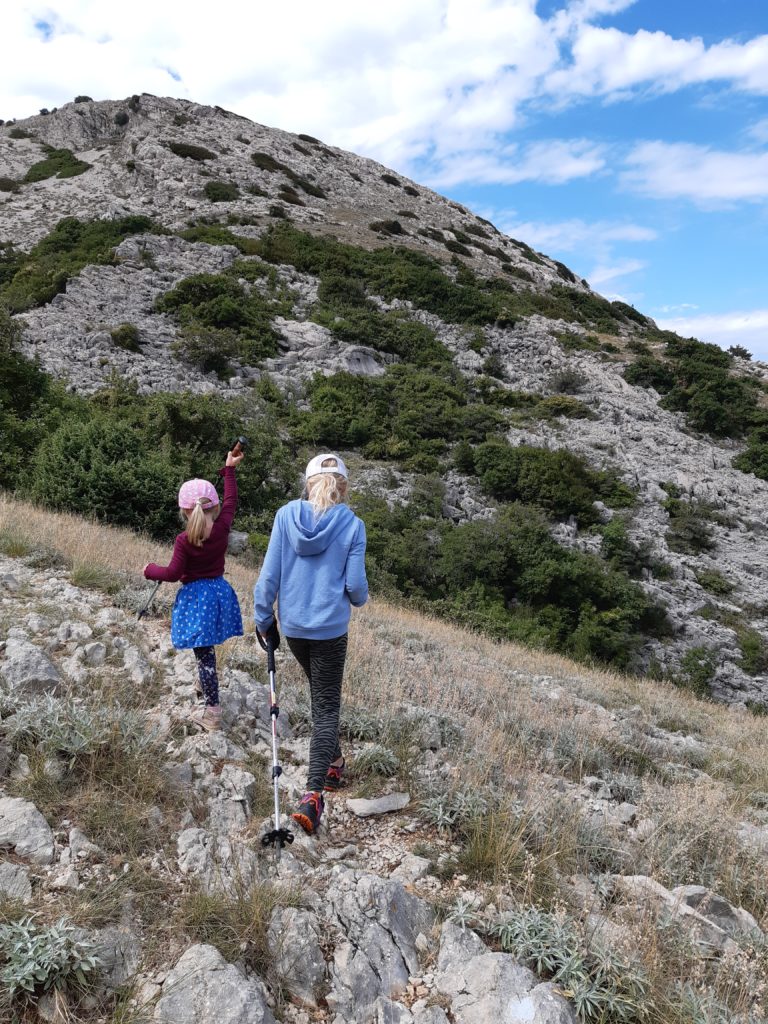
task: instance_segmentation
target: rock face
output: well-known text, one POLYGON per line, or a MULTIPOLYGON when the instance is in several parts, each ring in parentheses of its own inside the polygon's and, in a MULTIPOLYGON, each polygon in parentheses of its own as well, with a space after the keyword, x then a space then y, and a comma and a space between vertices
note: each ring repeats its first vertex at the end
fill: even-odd
POLYGON ((162 987, 162 993, 155 1007, 153 1020, 167 1024, 186 1024, 193 1021, 197 1024, 275 1024, 275 1020, 267 1004, 263 986, 256 979, 247 979, 237 967, 227 963, 216 949, 207 945, 195 945, 185 952, 168 975, 162 987))
POLYGON ((7 797, 0 797, 0 849, 10 848, 20 857, 40 865, 50 864, 54 857, 54 840, 52 831, 44 817, 31 802, 21 798, 7 797))

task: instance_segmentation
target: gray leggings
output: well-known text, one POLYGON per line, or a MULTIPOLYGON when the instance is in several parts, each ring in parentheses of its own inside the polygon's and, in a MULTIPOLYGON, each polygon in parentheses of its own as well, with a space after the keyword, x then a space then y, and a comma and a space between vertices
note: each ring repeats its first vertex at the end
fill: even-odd
POLYGON ((339 723, 342 681, 348 638, 346 634, 336 638, 321 640, 285 637, 289 647, 309 679, 312 723, 307 790, 322 791, 326 776, 330 764, 342 756, 339 740, 339 723))

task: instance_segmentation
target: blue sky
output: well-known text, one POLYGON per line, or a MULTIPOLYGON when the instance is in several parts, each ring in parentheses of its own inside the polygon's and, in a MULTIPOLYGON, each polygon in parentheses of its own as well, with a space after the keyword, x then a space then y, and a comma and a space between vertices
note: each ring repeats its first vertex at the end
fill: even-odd
POLYGON ((22 116, 66 102, 78 92, 111 99, 143 91, 223 105, 262 123, 311 134, 374 158, 468 205, 514 236, 567 263, 602 293, 631 302, 666 326, 724 344, 741 344, 768 360, 768 0, 412 0, 391 0, 379 7, 350 0, 293 0, 292 4, 219 0, 215 13, 175 0, 137 0, 129 7, 92 0, 6 1, 0 60, 0 117, 22 116))

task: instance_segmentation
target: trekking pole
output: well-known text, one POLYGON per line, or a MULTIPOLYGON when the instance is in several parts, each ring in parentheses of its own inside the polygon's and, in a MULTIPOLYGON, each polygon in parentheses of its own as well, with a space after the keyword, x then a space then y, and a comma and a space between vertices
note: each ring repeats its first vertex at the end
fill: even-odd
POLYGON ((140 609, 137 615, 137 622, 147 613, 162 582, 163 581, 157 581, 154 586, 146 603, 143 608, 140 609))
POLYGON ((294 835, 290 830, 281 827, 281 817, 278 781, 282 771, 278 758, 277 731, 277 721, 279 714, 279 707, 277 703, 275 684, 275 665, 274 646, 271 637, 263 638, 257 630, 256 636, 260 645, 267 653, 268 670, 270 687, 270 711, 272 735, 272 776, 274 788, 274 812, 275 828, 262 837, 262 846, 275 846, 277 860, 279 861, 282 848, 284 844, 291 844, 294 840, 294 835))

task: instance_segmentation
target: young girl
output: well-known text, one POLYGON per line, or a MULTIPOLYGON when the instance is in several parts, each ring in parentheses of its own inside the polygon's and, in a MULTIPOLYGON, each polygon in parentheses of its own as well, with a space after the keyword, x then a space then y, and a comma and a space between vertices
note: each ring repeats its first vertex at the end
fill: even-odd
POLYGON ((277 597, 280 627, 290 648, 309 680, 312 721, 307 789, 293 818, 310 834, 316 832, 324 809, 323 790, 334 791, 341 788, 345 764, 339 743, 339 720, 350 606, 362 606, 369 596, 364 563, 366 537, 364 524, 345 503, 349 474, 340 456, 322 453, 311 460, 305 470, 307 500, 293 500, 278 510, 260 575, 254 591, 254 616, 257 630, 264 637, 274 625, 273 606, 277 597))
POLYGON ((229 451, 224 469, 219 472, 224 477, 224 499, 221 507, 215 487, 206 480, 196 479, 186 481, 179 491, 178 500, 182 521, 186 521, 186 530, 176 537, 171 563, 165 567, 154 564, 145 565, 143 572, 146 579, 182 583, 175 600, 172 616, 171 641, 177 649, 193 649, 197 661, 200 683, 205 703, 204 708, 193 714, 192 721, 210 732, 222 728, 214 645, 243 634, 241 614, 236 594, 223 575, 228 538, 237 502, 236 468, 244 456, 229 451))

